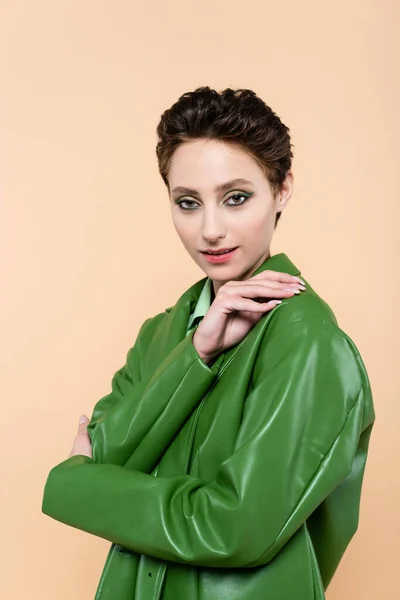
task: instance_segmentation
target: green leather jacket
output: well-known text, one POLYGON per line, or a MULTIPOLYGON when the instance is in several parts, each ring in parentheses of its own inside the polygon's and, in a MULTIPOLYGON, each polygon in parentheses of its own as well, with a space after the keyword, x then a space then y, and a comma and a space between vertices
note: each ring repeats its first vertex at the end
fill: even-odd
MULTIPOLYGON (((173 306, 145 321, 123 367, 112 378, 112 391, 96 403, 89 427, 94 459, 76 454, 56 466, 48 473, 41 511, 55 519, 112 542, 96 594, 96 600, 320 600, 358 524, 360 496, 371 429, 375 416, 368 377, 356 346, 339 327, 330 308, 307 283, 307 291, 286 300, 261 318, 240 343, 221 354, 209 367, 201 360, 192 342, 195 329, 186 335, 187 324, 206 278, 192 285, 173 306)), ((269 269, 300 276, 300 272, 284 253, 268 258, 253 274, 269 269)))

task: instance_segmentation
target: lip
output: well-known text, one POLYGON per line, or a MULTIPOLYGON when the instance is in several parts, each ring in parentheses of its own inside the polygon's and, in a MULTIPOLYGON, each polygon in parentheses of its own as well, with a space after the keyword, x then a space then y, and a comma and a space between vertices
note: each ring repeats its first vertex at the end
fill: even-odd
MULTIPOLYGON (((217 264, 220 263, 224 263, 230 260, 234 255, 238 247, 234 247, 231 251, 225 254, 217 254, 219 255, 211 254, 206 254, 207 251, 201 251, 205 259, 209 262, 217 264)), ((218 252, 222 252, 230 249, 228 248, 225 249, 221 248, 222 249, 218 249, 218 252)))
POLYGON ((227 247, 223 248, 217 248, 219 249, 211 248, 210 248, 200 252, 206 253, 204 252, 225 252, 232 249, 234 249, 237 247, 227 247))

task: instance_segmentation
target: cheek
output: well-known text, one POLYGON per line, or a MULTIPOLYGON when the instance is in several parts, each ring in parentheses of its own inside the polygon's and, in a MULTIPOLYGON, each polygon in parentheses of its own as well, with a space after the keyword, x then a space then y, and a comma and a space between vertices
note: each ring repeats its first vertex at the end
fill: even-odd
POLYGON ((183 243, 187 246, 196 242, 196 231, 197 233, 196 219, 192 218, 186 218, 185 219, 186 215, 182 215, 178 213, 178 214, 173 215, 173 223, 176 231, 183 243))
POLYGON ((275 216, 272 210, 264 206, 260 206, 255 210, 243 211, 239 219, 237 217, 233 219, 235 228, 248 233, 248 235, 256 239, 258 235, 265 237, 265 233, 273 230, 275 216))

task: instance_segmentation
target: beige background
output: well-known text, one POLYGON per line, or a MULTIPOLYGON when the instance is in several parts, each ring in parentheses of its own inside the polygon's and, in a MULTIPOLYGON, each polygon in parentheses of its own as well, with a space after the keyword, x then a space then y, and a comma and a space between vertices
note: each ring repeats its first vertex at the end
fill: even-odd
POLYGON ((335 311, 343 329, 354 339, 364 358, 373 386, 377 415, 365 478, 359 531, 352 542, 328 592, 328 600, 393 598, 398 588, 399 531, 399 388, 397 303, 399 242, 398 235, 399 93, 398 56, 399 3, 394 0, 275 2, 221 0, 160 2, 97 1, 3 0, 0 7, 1 115, 1 403, 1 597, 6 599, 85 600, 93 597, 110 543, 56 522, 41 514, 42 491, 48 471, 69 454, 81 411, 90 414, 96 400, 108 392, 113 372, 121 366, 143 320, 173 304, 186 287, 204 275, 186 254, 172 226, 166 190, 158 174, 155 153, 155 130, 160 114, 184 92, 199 86, 253 88, 291 129, 295 150, 295 193, 278 229, 272 250, 286 252, 335 311))

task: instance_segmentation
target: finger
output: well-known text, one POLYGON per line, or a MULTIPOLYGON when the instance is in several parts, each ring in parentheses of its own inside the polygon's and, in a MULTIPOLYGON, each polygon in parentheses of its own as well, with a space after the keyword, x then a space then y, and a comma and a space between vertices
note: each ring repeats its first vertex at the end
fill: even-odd
MULTIPOLYGON (((306 290, 305 286, 304 286, 297 282, 292 281, 288 282, 275 281, 267 280, 261 280, 259 279, 255 281, 246 280, 246 285, 255 286, 261 286, 268 292, 269 290, 273 291, 275 290, 292 289, 296 290, 297 289, 306 290)), ((237 286, 237 292, 241 295, 240 291, 243 287, 243 283, 239 286, 237 286)), ((229 287, 234 287, 233 285, 229 287)))
POLYGON ((259 282, 258 284, 245 284, 238 286, 227 286, 223 291, 221 288, 220 297, 224 303, 225 299, 234 297, 255 298, 271 298, 280 297, 287 298, 300 291, 297 286, 291 287, 284 287, 280 284, 272 283, 263 283, 259 282))
POLYGON ((266 270, 250 278, 250 279, 268 279, 273 281, 277 281, 287 283, 295 282, 296 283, 300 283, 305 286, 305 282, 300 278, 296 276, 293 276, 287 273, 282 272, 278 272, 270 270, 266 270))
POLYGON ((290 277, 292 276, 281 278, 286 280, 283 281, 275 279, 265 278, 257 278, 257 276, 248 279, 240 281, 235 280, 231 280, 224 284, 223 288, 232 290, 233 289, 238 290, 245 285, 253 286, 258 285, 268 286, 272 289, 282 289, 286 287, 290 287, 295 286, 296 288, 300 288, 304 290, 307 287, 298 281, 290 277))
POLYGON ((232 310, 241 311, 248 311, 252 313, 259 313, 266 312, 274 308, 282 302, 281 300, 271 300, 267 302, 261 303, 256 302, 252 300, 244 298, 232 298, 233 301, 230 307, 232 310))
POLYGON ((81 415, 79 421, 78 431, 78 435, 80 434, 87 433, 87 425, 89 424, 89 420, 87 416, 85 415, 81 415))

